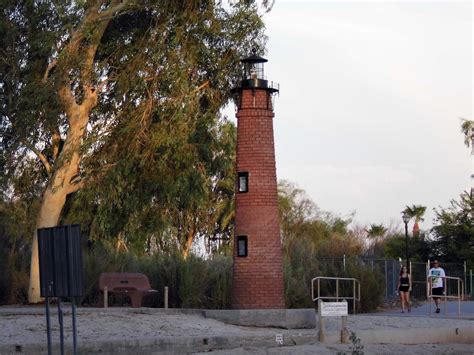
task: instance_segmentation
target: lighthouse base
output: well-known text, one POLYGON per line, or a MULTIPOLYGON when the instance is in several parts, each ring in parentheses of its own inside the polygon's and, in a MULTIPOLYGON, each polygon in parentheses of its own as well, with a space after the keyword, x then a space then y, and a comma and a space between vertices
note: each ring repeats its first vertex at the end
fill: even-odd
POLYGON ((223 322, 229 324, 241 326, 264 327, 268 327, 290 329, 311 329, 316 327, 316 315, 314 309, 268 309, 260 310, 250 309, 248 310, 203 310, 202 312, 205 317, 215 319, 223 322))

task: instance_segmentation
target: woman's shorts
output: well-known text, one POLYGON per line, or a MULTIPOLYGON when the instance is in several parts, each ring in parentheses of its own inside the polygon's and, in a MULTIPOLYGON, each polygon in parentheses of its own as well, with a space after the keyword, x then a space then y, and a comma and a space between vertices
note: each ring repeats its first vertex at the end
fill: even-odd
POLYGON ((409 291, 409 287, 408 285, 406 286, 399 286, 399 292, 407 292, 409 291))
POLYGON ((441 296, 443 295, 444 287, 438 287, 436 288, 432 288, 432 295, 435 296, 441 296))

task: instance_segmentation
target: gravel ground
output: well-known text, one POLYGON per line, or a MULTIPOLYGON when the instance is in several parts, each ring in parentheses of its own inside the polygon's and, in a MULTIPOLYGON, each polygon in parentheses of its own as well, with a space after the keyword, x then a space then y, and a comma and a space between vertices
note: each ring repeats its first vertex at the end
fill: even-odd
MULTIPOLYGON (((184 314, 176 310, 116 308, 79 308, 77 312, 77 333, 79 344, 91 342, 121 340, 196 337, 243 337, 274 336, 280 333, 286 337, 297 336, 310 338, 316 335, 316 329, 289 330, 268 328, 256 328, 228 325, 213 319, 205 318, 197 311, 189 311, 184 314)), ((44 308, 38 307, 15 308, 11 307, 0 307, 0 354, 2 354, 2 346, 41 344, 46 344, 46 320, 44 308)), ((371 330, 388 329, 451 327, 474 327, 474 320, 433 317, 381 315, 357 315, 348 317, 348 329, 355 332, 371 330)), ((407 345, 399 344, 366 344, 363 350, 365 354, 474 354, 474 344, 429 344, 407 345)), ((228 350, 212 350, 216 354, 306 354, 323 353, 332 354, 343 352, 351 353, 350 345, 313 343, 293 346, 239 348, 228 350)), ((66 342, 71 342, 72 334, 72 319, 69 307, 65 307, 64 326, 66 342)), ((59 341, 59 326, 57 314, 54 309, 51 319, 53 341, 59 341)), ((326 322, 326 330, 331 331, 340 330, 340 319, 328 318, 326 322)))

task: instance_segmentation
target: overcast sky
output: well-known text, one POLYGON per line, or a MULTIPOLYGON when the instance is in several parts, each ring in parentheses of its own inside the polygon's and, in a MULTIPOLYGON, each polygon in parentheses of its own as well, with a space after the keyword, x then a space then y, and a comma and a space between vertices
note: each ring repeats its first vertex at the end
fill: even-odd
POLYGON ((382 223, 402 226, 400 212, 406 205, 421 204, 428 207, 422 230, 432 226, 433 207, 445 206, 470 186, 471 165, 470 150, 464 146, 460 126, 460 117, 472 119, 473 95, 473 55, 472 2, 455 1, 328 1, 287 1, 277 0, 271 12, 264 16, 268 38, 266 77, 280 83, 280 96, 276 98, 274 124, 278 180, 285 179, 295 183, 322 209, 344 216, 356 211, 355 220, 359 224, 382 223))

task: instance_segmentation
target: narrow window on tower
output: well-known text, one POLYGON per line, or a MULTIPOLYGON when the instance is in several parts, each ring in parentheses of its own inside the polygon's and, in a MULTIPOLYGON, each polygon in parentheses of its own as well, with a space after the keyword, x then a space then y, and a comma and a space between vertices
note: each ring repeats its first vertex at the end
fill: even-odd
POLYGON ((248 192, 248 176, 249 176, 248 172, 239 172, 238 175, 238 192, 241 193, 248 192))
POLYGON ((244 236, 242 235, 237 237, 237 256, 240 257, 247 257, 248 253, 248 240, 247 236, 244 236))

